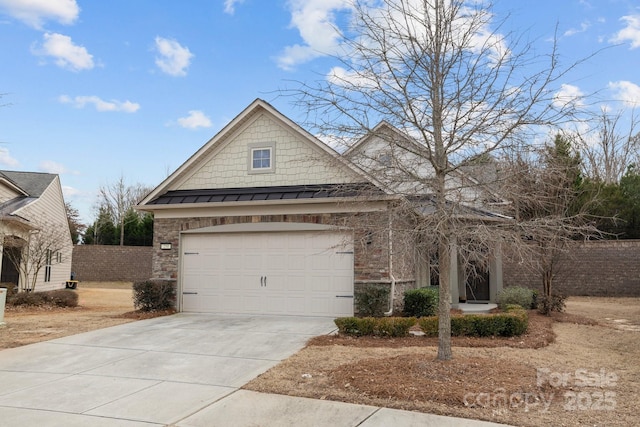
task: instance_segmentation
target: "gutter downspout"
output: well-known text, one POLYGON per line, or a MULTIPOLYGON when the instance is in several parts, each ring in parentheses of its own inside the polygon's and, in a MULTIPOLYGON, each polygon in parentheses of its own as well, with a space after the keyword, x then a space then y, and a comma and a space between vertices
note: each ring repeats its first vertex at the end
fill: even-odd
POLYGON ((391 214, 389 214, 388 229, 388 242, 389 250, 389 276, 391 280, 391 287, 389 301, 389 311, 382 313, 387 317, 392 315, 394 310, 393 307, 395 291, 396 280, 393 274, 393 233, 392 226, 393 224, 391 214))

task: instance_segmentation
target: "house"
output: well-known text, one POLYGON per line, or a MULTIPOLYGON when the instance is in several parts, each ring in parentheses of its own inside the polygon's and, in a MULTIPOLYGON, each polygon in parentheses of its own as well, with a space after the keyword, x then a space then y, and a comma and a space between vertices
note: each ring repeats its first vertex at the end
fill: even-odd
POLYGON ((0 171, 0 228, 2 235, 1 283, 11 283, 23 290, 33 290, 42 291, 63 288, 70 277, 72 250, 73 246, 59 176, 54 174, 30 172, 0 171))
MULTIPOLYGON (((433 167, 426 159, 431 154, 415 140, 383 120, 374 129, 351 146, 343 155, 352 162, 380 181, 395 194, 411 199, 411 209, 422 215, 428 216, 434 212, 432 180, 435 174, 433 167)), ((469 173, 470 167, 453 169, 447 177, 445 184, 447 191, 446 196, 457 216, 473 224, 509 220, 499 212, 508 202, 486 183, 477 179, 475 175, 488 168, 475 167, 476 174, 469 173)), ((473 264, 464 268, 457 255, 452 257, 450 275, 452 283, 452 303, 472 301, 495 302, 498 293, 502 288, 502 255, 500 247, 493 247, 486 255, 482 266, 473 264)), ((417 281, 420 286, 437 283, 437 268, 433 268, 437 260, 425 259, 417 264, 417 281)))
POLYGON ((395 207, 403 197, 350 160, 333 150, 264 101, 258 98, 141 201, 136 208, 154 213, 154 232, 153 279, 171 281, 177 284, 179 310, 189 312, 302 315, 317 316, 348 316, 354 314, 354 296, 376 287, 387 289, 389 296, 388 314, 401 307, 403 290, 429 284, 423 272, 422 260, 417 259, 411 215, 399 215, 395 207))

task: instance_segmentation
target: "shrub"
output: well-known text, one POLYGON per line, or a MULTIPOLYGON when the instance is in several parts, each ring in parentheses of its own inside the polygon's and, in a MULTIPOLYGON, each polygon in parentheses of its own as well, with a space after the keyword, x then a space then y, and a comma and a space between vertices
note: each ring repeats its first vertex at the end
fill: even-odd
POLYGON ((133 284, 133 296, 135 308, 141 311, 158 311, 167 310, 175 307, 176 295, 176 291, 173 283, 166 281, 144 281, 142 282, 137 282, 133 284))
POLYGON ((44 299, 47 304, 59 307, 78 307, 78 294, 72 290, 66 289, 57 290, 42 292, 44 299))
POLYGON ((565 308, 565 304, 566 296, 558 294, 553 294, 549 296, 542 295, 538 297, 538 310, 541 314, 548 315, 552 312, 564 312, 565 308))
POLYGON ((416 324, 416 318, 386 317, 376 318, 370 317, 344 317, 333 320, 341 334, 356 336, 372 336, 372 335, 384 337, 400 337, 407 336, 411 327, 416 324))
POLYGON ((41 293, 37 292, 28 292, 19 292, 15 294, 7 300, 7 304, 15 306, 41 306, 45 305, 45 299, 41 293))
POLYGON ((416 324, 416 317, 389 317, 387 318, 378 318, 374 330, 374 334, 379 336, 400 337, 408 336, 411 327, 416 324))
POLYGON ((77 307, 78 303, 78 296, 76 292, 66 289, 60 289, 58 290, 39 292, 17 292, 7 299, 7 304, 17 306, 45 306, 68 307, 77 307))
POLYGON ((507 305, 512 304, 516 304, 528 310, 532 306, 533 300, 533 291, 527 288, 518 286, 513 287, 508 287, 499 292, 497 296, 497 301, 498 305, 502 310, 507 305))
MULTIPOLYGON (((492 314, 456 315, 451 317, 451 332, 452 336, 473 336, 477 337, 498 336, 508 337, 520 335, 526 332, 528 324, 528 317, 526 311, 520 307, 516 308, 512 308, 508 312, 492 314)), ((418 324, 421 330, 429 337, 434 337, 438 335, 438 318, 434 316, 418 319, 418 324)))
POLYGON ((388 286, 374 285, 366 285, 355 291, 355 306, 358 316, 367 317, 382 317, 388 309, 389 301, 389 293, 390 291, 388 286))
POLYGON ((537 290, 533 290, 532 293, 532 298, 531 309, 538 309, 538 307, 539 295, 537 290))
POLYGON ((437 313, 439 298, 439 287, 426 287, 422 288, 409 290, 404 293, 404 312, 409 316, 420 317, 433 316, 437 313))
POLYGON ((341 334, 357 336, 373 335, 375 319, 370 317, 361 318, 355 317, 342 317, 334 320, 334 322, 338 328, 338 329, 341 334))

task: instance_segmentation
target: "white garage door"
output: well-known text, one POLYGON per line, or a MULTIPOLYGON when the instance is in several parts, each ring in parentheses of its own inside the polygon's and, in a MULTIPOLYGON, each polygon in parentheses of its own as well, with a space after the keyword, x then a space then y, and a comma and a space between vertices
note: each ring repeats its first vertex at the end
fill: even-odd
POLYGON ((345 246, 345 234, 337 232, 266 232, 262 233, 221 233, 184 235, 182 242, 182 311, 192 312, 296 315, 317 316, 353 316, 353 250, 351 244, 345 246))

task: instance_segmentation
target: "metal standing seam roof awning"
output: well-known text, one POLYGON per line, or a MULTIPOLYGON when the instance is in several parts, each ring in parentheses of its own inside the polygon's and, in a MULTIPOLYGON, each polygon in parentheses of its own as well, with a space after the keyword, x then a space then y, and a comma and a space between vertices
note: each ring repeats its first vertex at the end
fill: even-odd
POLYGON ((148 203, 148 205, 164 205, 200 203, 213 203, 280 200, 315 199, 354 197, 385 196, 384 192, 370 183, 359 183, 357 184, 334 184, 256 187, 213 189, 175 190, 166 192, 148 203))

